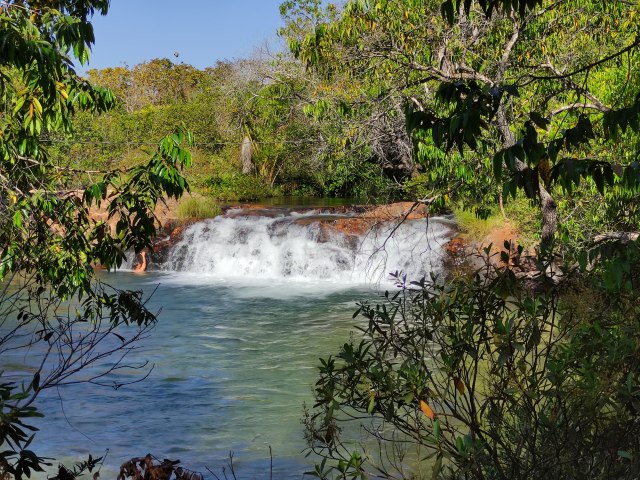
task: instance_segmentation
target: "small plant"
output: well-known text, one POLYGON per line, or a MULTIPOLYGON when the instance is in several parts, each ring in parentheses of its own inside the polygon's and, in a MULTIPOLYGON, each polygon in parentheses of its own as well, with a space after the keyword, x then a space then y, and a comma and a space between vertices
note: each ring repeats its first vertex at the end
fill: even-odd
POLYGON ((202 219, 215 217, 221 214, 221 209, 218 203, 213 198, 197 196, 183 197, 177 207, 177 211, 176 211, 178 218, 183 219, 198 218, 202 219))
POLYGON ((493 214, 486 218, 480 218, 473 210, 460 208, 455 208, 453 211, 460 230, 465 236, 472 240, 481 241, 495 229, 503 227, 506 223, 505 219, 501 217, 499 213, 493 214))
MULTIPOLYGON (((74 480, 88 473, 93 473, 93 471, 98 465, 102 466, 103 457, 94 458, 90 454, 86 461, 77 462, 73 467, 70 468, 60 463, 58 467, 58 474, 50 478, 50 480, 74 480)), ((100 476, 99 469, 93 474, 93 480, 98 480, 100 476)))
POLYGON ((181 466, 179 460, 173 460, 165 459, 161 461, 148 454, 144 457, 139 457, 133 458, 122 464, 117 479, 122 480, 130 479, 135 480, 203 480, 203 475, 198 472, 191 471, 181 466))

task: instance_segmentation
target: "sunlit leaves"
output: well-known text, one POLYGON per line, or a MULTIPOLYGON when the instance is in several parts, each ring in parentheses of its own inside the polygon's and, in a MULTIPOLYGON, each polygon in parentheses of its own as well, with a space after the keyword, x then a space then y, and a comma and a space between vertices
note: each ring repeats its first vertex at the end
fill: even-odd
MULTIPOLYGON (((149 247, 155 232, 154 208, 165 195, 176 197, 189 188, 181 172, 191 163, 190 153, 184 148, 192 145, 191 135, 181 128, 163 140, 149 162, 129 170, 94 173, 94 182, 83 192, 70 189, 83 173, 53 160, 49 154, 50 140, 72 134, 72 115, 79 111, 103 112, 115 106, 113 94, 108 89, 96 88, 76 75, 69 54, 84 64, 94 37, 88 18, 94 11, 107 12, 108 0, 58 1, 42 3, 32 11, 33 2, 9 2, 0 9, 0 96, 5 109, 0 118, 0 253, 0 282, 20 275, 23 279, 22 292, 3 311, 3 325, 26 302, 18 316, 19 328, 40 329, 25 336, 34 339, 19 344, 29 347, 40 340, 58 351, 63 366, 45 378, 37 370, 27 388, 18 389, 12 384, 0 384, 0 442, 8 449, 0 453, 1 468, 4 473, 20 479, 42 469, 43 460, 28 448, 33 437, 24 430, 35 430, 24 423, 22 418, 38 415, 32 403, 42 388, 47 388, 95 361, 91 354, 100 335, 84 337, 73 329, 74 322, 91 322, 96 332, 104 332, 126 323, 142 330, 155 321, 155 316, 146 309, 140 292, 119 291, 109 295, 95 280, 93 268, 98 264, 111 268, 121 265, 127 250, 149 247), (91 216, 90 208, 107 201, 109 213, 117 225, 114 232, 91 216), (74 318, 72 313, 66 318, 55 312, 55 330, 51 326, 51 313, 60 303, 72 299, 80 303, 74 318), (106 316, 110 326, 106 330, 99 325, 106 316)), ((18 329, 3 336, 3 344, 17 334, 18 329)))

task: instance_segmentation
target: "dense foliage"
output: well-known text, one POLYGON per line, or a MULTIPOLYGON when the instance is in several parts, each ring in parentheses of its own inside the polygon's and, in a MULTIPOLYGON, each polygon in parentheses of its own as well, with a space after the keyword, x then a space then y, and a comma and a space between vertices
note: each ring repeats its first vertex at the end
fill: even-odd
MULTIPOLYGON (((403 105, 419 174, 406 182, 429 206, 458 202, 482 215, 503 201, 525 195, 540 208, 540 246, 534 270, 524 275, 508 268, 512 245, 505 245, 502 271, 489 266, 461 279, 425 279, 413 282, 398 275, 398 289, 377 306, 362 305, 358 312, 368 321, 361 334, 345 344, 336 358, 323 359, 316 388, 316 409, 306 415, 310 447, 327 458, 312 474, 319 478, 365 478, 371 474, 389 478, 529 478, 636 478, 638 470, 639 370, 637 344, 640 327, 636 300, 638 284, 638 167, 640 108, 638 5, 634 2, 564 1, 528 1, 352 0, 303 35, 290 36, 291 52, 327 82, 346 76, 360 88, 352 102, 395 115, 390 98, 403 105), (371 438, 358 449, 340 438, 341 422, 356 418, 371 438)), ((327 96, 323 109, 338 112, 349 108, 327 96)), ((318 3, 304 0, 287 4, 304 8, 318 3)))
MULTIPOLYGON (((85 64, 93 38, 90 15, 107 11, 109 1, 97 0, 0 1, 0 236, 1 324, 9 333, 0 339, 0 354, 31 349, 38 360, 33 371, 0 381, 0 472, 22 479, 44 463, 30 448, 29 418, 38 415, 34 402, 43 389, 82 380, 115 386, 118 363, 156 321, 139 292, 122 291, 98 282, 93 266, 118 267, 128 251, 148 247, 155 232, 154 209, 163 196, 178 197, 189 188, 181 170, 191 163, 192 135, 181 128, 155 144, 148 139, 163 137, 168 124, 182 121, 195 133, 193 185, 220 200, 249 200, 279 193, 406 197, 439 209, 462 205, 482 216, 508 200, 525 196, 540 210, 540 242, 531 272, 515 274, 506 255, 501 270, 491 264, 460 279, 407 279, 397 273, 398 289, 377 305, 362 304, 357 313, 367 319, 361 335, 345 343, 337 358, 323 359, 316 388, 316 406, 306 417, 309 446, 326 457, 312 474, 319 478, 416 477, 481 479, 540 478, 632 479, 639 472, 640 374, 640 313, 638 309, 640 148, 640 7, 637 2, 589 0, 350 0, 336 7, 317 0, 287 0, 280 9, 285 23, 280 32, 292 53, 218 64, 203 71, 162 58, 138 65, 89 72, 89 82, 75 74, 72 57, 85 64), (342 441, 339 422, 356 416, 376 443, 359 449, 342 441), (106 203, 111 225, 91 218, 90 209, 106 203), (111 359, 104 370, 85 368, 111 359)), ((183 204, 184 216, 216 214, 217 205, 183 204)))
MULTIPOLYGON (((188 125, 195 138, 193 165, 188 177, 194 189, 223 201, 255 199, 275 195, 308 195, 378 197, 393 196, 394 179, 406 177, 411 171, 411 146, 405 127, 401 105, 395 105, 393 120, 383 124, 377 120, 378 114, 367 108, 334 114, 322 107, 329 104, 322 98, 329 93, 346 106, 356 96, 347 78, 329 84, 284 53, 268 57, 266 53, 251 59, 219 63, 203 70, 165 59, 157 59, 136 66, 89 70, 90 83, 110 88, 115 97, 116 107, 105 113, 83 112, 74 118, 77 135, 70 139, 59 136, 51 140, 51 150, 61 162, 69 162, 76 168, 107 168, 141 161, 151 138, 157 137, 167 123, 180 122, 188 125), (251 167, 247 169, 243 161, 247 145, 250 152, 251 167)), ((281 35, 289 34, 294 29, 291 18, 281 35)), ((89 181, 86 177, 80 177, 78 183, 89 181)))
MULTIPOLYGON (((165 60, 155 60, 129 68, 123 67, 89 71, 89 78, 92 83, 108 87, 115 93, 116 107, 105 114, 85 113, 75 118, 76 129, 81 133, 69 141, 60 138, 55 144, 56 154, 61 158, 72 158, 78 167, 100 165, 106 168, 139 161, 148 145, 148 139, 158 135, 168 123, 178 121, 188 125, 196 140, 194 147, 194 166, 189 175, 190 182, 196 190, 223 201, 250 200, 284 194, 311 195, 346 195, 367 193, 366 176, 361 177, 355 165, 346 172, 344 166, 354 163, 349 155, 336 165, 330 123, 322 125, 304 112, 304 100, 312 87, 307 81, 304 70, 299 64, 281 55, 276 61, 262 58, 232 62, 219 62, 216 66, 202 70, 165 60), (244 164, 243 158, 248 147, 250 167, 244 164)), ((371 175, 377 180, 381 173, 373 170, 371 175)))
MULTIPOLYGON (((502 2, 457 2, 415 1, 349 1, 335 21, 321 22, 305 36, 290 38, 290 47, 296 56, 329 80, 345 75, 360 87, 355 104, 382 109, 387 116, 398 114, 387 106, 392 99, 406 107, 406 121, 414 142, 415 159, 424 172, 426 199, 442 198, 443 193, 477 207, 480 214, 499 197, 516 196, 519 191, 539 203, 543 217, 541 236, 547 245, 555 237, 558 221, 557 205, 585 183, 613 205, 633 202, 637 187, 638 63, 638 7, 635 3, 590 1, 532 2, 533 9, 519 9, 525 2, 505 2, 510 7, 494 9, 502 2)), ((332 107, 337 110, 346 108, 338 101, 332 107)))
MULTIPOLYGON (((571 295, 551 285, 543 295, 523 291, 510 269, 488 278, 486 269, 470 279, 456 279, 444 285, 431 279, 410 283, 398 277, 398 290, 378 305, 363 304, 357 312, 366 319, 362 337, 345 344, 336 358, 323 359, 316 388, 317 411, 306 420, 311 449, 337 462, 316 471, 319 478, 330 478, 342 469, 345 474, 333 478, 357 478, 372 474, 386 478, 412 478, 414 474, 435 478, 535 479, 539 478, 588 479, 635 478, 639 468, 637 431, 640 420, 640 372, 638 363, 639 313, 633 288, 609 289, 573 283, 571 295), (340 423, 356 417, 372 435, 358 455, 341 442, 340 423)), ((626 278, 637 282, 637 270, 626 278)))
POLYGON ((0 474, 21 478, 42 470, 43 459, 30 449, 34 429, 28 419, 39 415, 35 403, 40 392, 69 382, 88 381, 118 387, 118 380, 111 375, 121 369, 121 361, 151 327, 156 317, 146 308, 141 292, 125 291, 102 284, 95 276, 94 266, 120 267, 129 249, 137 252, 149 246, 156 230, 154 209, 164 196, 179 197, 188 187, 180 171, 190 163, 190 155, 183 147, 190 144, 192 136, 181 129, 163 139, 150 159, 133 167, 107 170, 75 168, 52 153, 51 141, 73 135, 72 115, 81 112, 104 112, 115 106, 112 91, 94 87, 75 73, 72 57, 85 64, 94 35, 89 19, 94 12, 107 13, 107 0, 53 0, 49 1, 0 1, 0 94, 3 102, 0 117, 0 323, 3 329, 0 346, 3 359, 19 351, 30 360, 22 371, 3 375, 0 381, 0 474), (114 228, 90 216, 91 208, 105 203, 114 228), (69 190, 79 176, 85 176, 84 190, 69 190))

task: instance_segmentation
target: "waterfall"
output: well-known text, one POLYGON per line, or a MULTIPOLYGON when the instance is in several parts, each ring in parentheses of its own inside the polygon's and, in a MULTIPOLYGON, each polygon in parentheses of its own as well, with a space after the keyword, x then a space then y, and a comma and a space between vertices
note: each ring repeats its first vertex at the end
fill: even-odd
POLYGON ((346 215, 323 215, 314 210, 303 214, 291 212, 274 216, 245 215, 241 212, 195 223, 185 230, 180 241, 172 248, 162 270, 186 272, 219 279, 267 281, 328 282, 342 285, 367 284, 387 281, 389 272, 402 271, 410 278, 416 279, 432 271, 439 271, 442 263, 442 246, 451 236, 451 221, 444 217, 379 224, 362 235, 342 232, 331 225, 332 220, 350 217, 346 215))

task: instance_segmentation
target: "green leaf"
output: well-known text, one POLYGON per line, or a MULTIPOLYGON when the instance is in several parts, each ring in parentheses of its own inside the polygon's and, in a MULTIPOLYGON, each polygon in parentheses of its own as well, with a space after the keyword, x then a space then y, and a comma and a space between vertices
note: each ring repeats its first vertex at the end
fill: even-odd
POLYGON ((502 175, 503 156, 502 152, 499 152, 494 155, 493 160, 493 168, 494 176, 499 180, 501 179, 502 175))
POLYGON ((16 104, 13 111, 13 115, 15 116, 21 110, 25 103, 26 99, 26 97, 22 96, 17 99, 16 104))
POLYGON ((537 112, 533 111, 531 112, 530 113, 530 120, 537 126, 542 129, 546 129, 549 125, 550 121, 537 112))
POLYGON ((443 457, 441 454, 438 454, 432 468, 432 477, 433 479, 437 479, 440 474, 442 469, 443 457))
POLYGON ((633 460, 634 457, 632 453, 628 451, 620 450, 617 453, 620 458, 623 458, 629 460, 633 460))
POLYGON ((601 195, 604 195, 604 178, 602 172, 599 168, 595 168, 592 173, 592 177, 594 180, 597 189, 601 195))
POLYGON ((13 216, 13 223, 17 228, 21 228, 22 224, 22 213, 20 210, 16 210, 13 216))

